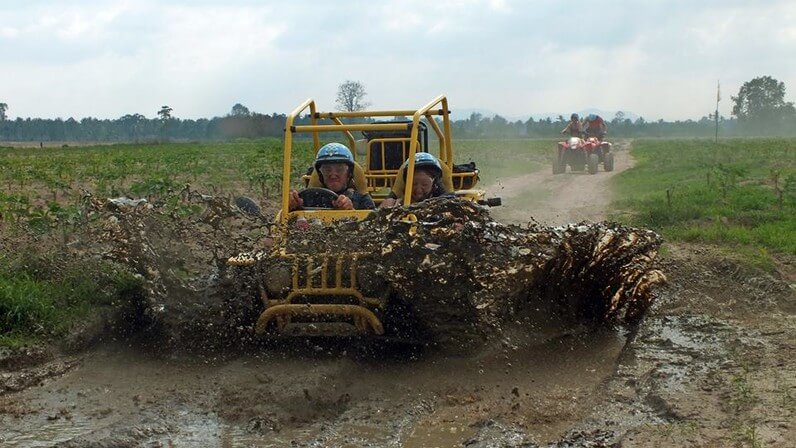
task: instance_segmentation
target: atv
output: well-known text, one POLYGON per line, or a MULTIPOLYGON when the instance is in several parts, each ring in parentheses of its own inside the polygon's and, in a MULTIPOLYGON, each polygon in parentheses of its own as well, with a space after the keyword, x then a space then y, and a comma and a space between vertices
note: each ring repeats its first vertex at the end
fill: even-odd
MULTIPOLYGON (((228 260, 229 265, 247 267, 249 287, 259 303, 255 328, 256 334, 309 335, 343 335, 358 334, 383 335, 398 323, 385 323, 385 317, 392 312, 405 309, 407 305, 397 301, 389 285, 368 275, 369 258, 378 255, 361 249, 321 244, 302 245, 308 235, 333 235, 342 226, 348 226, 355 232, 357 223, 369 217, 371 210, 335 210, 330 203, 338 196, 323 186, 313 168, 301 178, 306 188, 298 193, 305 203, 301 210, 288 211, 289 193, 294 181, 291 177, 294 135, 311 134, 315 153, 321 146, 321 133, 342 133, 357 154, 353 177, 357 190, 371 195, 378 205, 392 192, 406 204, 411 204, 411 188, 414 172, 415 152, 428 151, 428 129, 433 131, 439 144, 437 156, 442 166, 442 182, 453 197, 487 206, 501 205, 499 198, 486 198, 485 191, 475 189, 480 175, 474 164, 455 165, 448 102, 442 95, 416 110, 394 110, 343 112, 318 112, 315 101, 308 99, 286 117, 281 208, 270 231, 275 245, 267 251, 241 254, 228 260), (297 117, 309 111, 310 124, 296 125, 297 117), (391 117, 413 117, 403 121, 385 121, 391 117), (355 140, 353 132, 361 132, 364 138, 355 140)), ((419 224, 410 207, 396 210, 395 231, 413 233, 419 224)))
POLYGON ((589 137, 585 139, 576 137, 572 137, 563 142, 558 142, 558 147, 553 157, 552 166, 553 174, 561 174, 566 172, 567 165, 573 171, 582 171, 587 168, 590 174, 595 174, 598 170, 598 166, 602 163, 605 171, 612 171, 614 167, 614 156, 611 150, 612 143, 599 140, 597 137, 589 137))

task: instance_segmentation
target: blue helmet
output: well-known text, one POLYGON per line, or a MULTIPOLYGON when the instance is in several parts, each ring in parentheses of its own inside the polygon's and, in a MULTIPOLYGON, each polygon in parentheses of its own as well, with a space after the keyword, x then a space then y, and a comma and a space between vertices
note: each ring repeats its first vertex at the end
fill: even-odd
POLYGON ((596 120, 597 117, 596 114, 592 113, 588 115, 587 120, 588 121, 592 121, 596 120))
MULTIPOLYGON (((442 176, 442 169, 441 164, 437 158, 433 155, 429 153, 425 152, 419 152, 415 154, 415 168, 424 167, 431 168, 435 172, 437 176, 442 176)), ((404 161, 404 166, 408 166, 410 160, 404 161)))
POLYGON ((353 169, 354 165, 354 158, 352 152, 344 144, 334 142, 333 143, 329 143, 320 148, 316 156, 314 166, 316 170, 319 170, 320 166, 326 163, 344 163, 353 169))

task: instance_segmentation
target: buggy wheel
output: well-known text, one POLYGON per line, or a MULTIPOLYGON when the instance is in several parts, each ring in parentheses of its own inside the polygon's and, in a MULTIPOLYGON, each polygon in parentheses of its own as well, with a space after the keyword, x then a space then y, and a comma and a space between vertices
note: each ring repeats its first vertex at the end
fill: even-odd
POLYGON ((589 174, 593 174, 597 173, 599 162, 599 156, 596 154, 590 154, 588 157, 588 170, 589 174))

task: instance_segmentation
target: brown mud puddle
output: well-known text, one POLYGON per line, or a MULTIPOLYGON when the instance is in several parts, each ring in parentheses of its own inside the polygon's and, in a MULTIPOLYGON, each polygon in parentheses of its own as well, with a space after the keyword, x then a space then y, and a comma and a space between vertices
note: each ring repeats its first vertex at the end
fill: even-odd
POLYGON ((625 340, 612 331, 581 335, 561 336, 540 344, 526 345, 529 341, 507 339, 475 356, 451 358, 423 354, 414 359, 378 359, 357 357, 346 351, 345 344, 328 347, 313 344, 288 352, 264 350, 228 361, 165 360, 118 345, 103 346, 86 356, 77 368, 36 388, 0 397, 0 438, 5 446, 48 446, 62 441, 67 447, 98 443, 146 445, 150 443, 215 446, 423 446, 458 446, 473 438, 484 425, 496 419, 534 434, 540 441, 555 440, 592 407, 600 386, 612 373, 625 340))

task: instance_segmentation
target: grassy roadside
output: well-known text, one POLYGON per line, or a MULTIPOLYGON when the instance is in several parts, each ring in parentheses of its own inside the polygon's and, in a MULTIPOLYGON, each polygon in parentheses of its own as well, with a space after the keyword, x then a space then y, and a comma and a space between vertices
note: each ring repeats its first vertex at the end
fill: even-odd
POLYGON ((110 267, 99 263, 89 266, 84 262, 78 265, 56 257, 26 254, 18 257, 0 256, 0 346, 17 347, 60 338, 66 335, 78 321, 99 308, 111 306, 127 292, 140 287, 138 280, 128 274, 115 271, 110 267))
POLYGON ((633 225, 655 229, 671 240, 710 243, 731 246, 734 251, 761 261, 767 259, 770 251, 796 255, 796 139, 768 138, 722 140, 718 143, 708 140, 638 140, 633 142, 632 153, 636 160, 636 167, 616 176, 616 187, 619 198, 615 204, 616 213, 612 218, 633 225))

